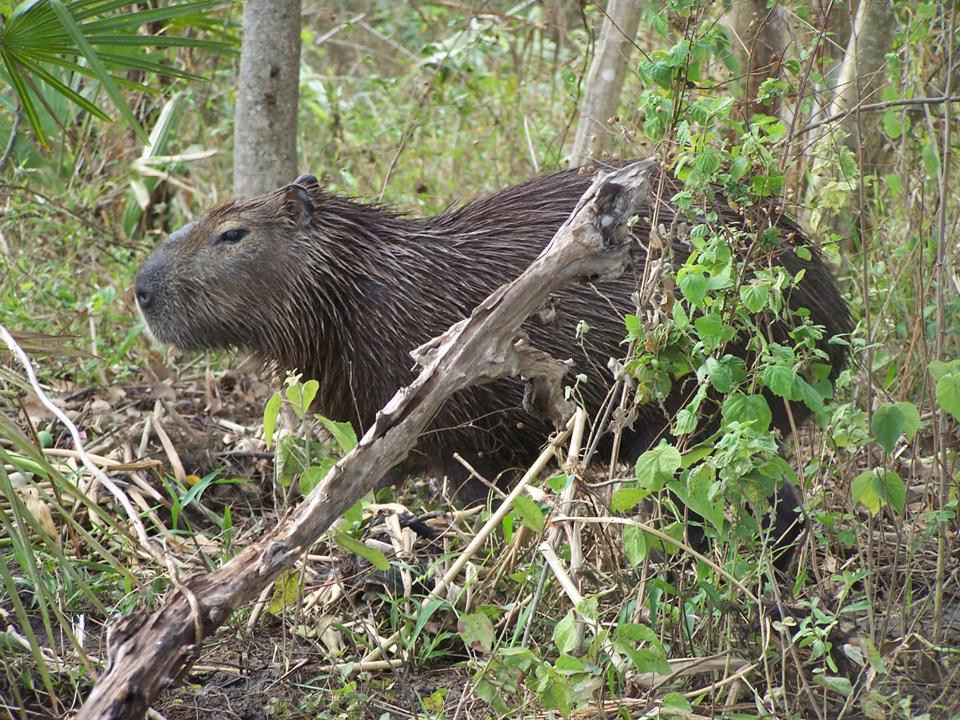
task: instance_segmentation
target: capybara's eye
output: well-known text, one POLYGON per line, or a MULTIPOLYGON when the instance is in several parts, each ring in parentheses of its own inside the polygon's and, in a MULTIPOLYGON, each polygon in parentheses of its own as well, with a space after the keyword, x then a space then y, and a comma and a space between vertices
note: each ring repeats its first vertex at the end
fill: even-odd
POLYGON ((233 228, 223 232, 216 236, 212 243, 213 246, 224 244, 234 244, 241 240, 244 237, 249 234, 249 230, 242 228, 233 228))

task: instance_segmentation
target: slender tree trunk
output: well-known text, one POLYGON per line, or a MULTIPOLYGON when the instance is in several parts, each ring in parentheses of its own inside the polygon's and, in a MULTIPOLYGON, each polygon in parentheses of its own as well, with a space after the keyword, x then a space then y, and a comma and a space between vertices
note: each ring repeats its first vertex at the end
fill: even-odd
POLYGON ((588 72, 585 93, 581 104, 579 121, 570 158, 571 165, 580 165, 609 151, 613 146, 613 135, 608 126, 608 120, 615 115, 619 104, 626 71, 638 28, 642 4, 637 0, 609 0, 593 59, 588 72))
POLYGON ((243 35, 235 119, 234 144, 234 192, 237 197, 256 195, 290 182, 297 176, 297 120, 300 58, 300 0, 245 0, 243 11, 243 35))
MULTIPOLYGON (((848 113, 832 127, 842 127, 846 132, 844 143, 852 149, 862 145, 860 153, 864 166, 860 172, 872 173, 885 163, 879 151, 879 136, 860 137, 860 131, 874 125, 866 122, 857 108, 861 105, 880 101, 879 92, 883 85, 885 56, 892 44, 897 25, 891 0, 860 0, 853 21, 842 61, 831 82, 835 90, 832 100, 822 111, 826 117, 848 113)), ((808 190, 808 199, 812 201, 826 180, 821 173, 825 160, 822 155, 815 155, 812 166, 813 182, 808 190)), ((826 132, 831 133, 831 126, 827 126, 826 132)))
MULTIPOLYGON (((836 79, 836 92, 827 112, 828 116, 852 110, 857 106, 882 100, 877 94, 883 83, 883 69, 886 53, 890 50, 896 28, 896 18, 890 0, 860 0, 842 64, 836 79)), ((856 142, 858 123, 856 113, 851 112, 841 124, 850 133, 851 145, 856 142)))
POLYGON ((781 60, 785 49, 784 25, 779 6, 775 3, 769 8, 767 0, 737 0, 728 14, 728 21, 735 34, 745 60, 744 109, 746 115, 756 113, 775 114, 778 110, 774 102, 763 104, 756 101, 758 90, 765 79, 779 76, 781 60))
MULTIPOLYGON (((860 106, 880 101, 879 92, 883 86, 886 55, 892 45, 897 26, 892 0, 860 0, 851 24, 851 29, 842 61, 835 74, 830 76, 830 83, 834 90, 832 100, 822 112, 828 117, 846 114, 826 127, 818 151, 814 153, 811 168, 811 180, 806 193, 807 207, 813 208, 808 223, 816 230, 824 220, 818 211, 820 191, 832 180, 826 166, 841 142, 855 152, 859 171, 859 208, 851 208, 852 217, 845 212, 829 220, 829 225, 844 239, 841 243, 841 254, 844 266, 857 250, 854 240, 857 236, 866 245, 870 234, 869 215, 865 210, 863 177, 881 173, 889 160, 876 128, 875 111, 860 112, 860 106), (844 129, 842 140, 833 133, 836 128, 844 129)), ((850 179, 837 177, 843 182, 850 179)))

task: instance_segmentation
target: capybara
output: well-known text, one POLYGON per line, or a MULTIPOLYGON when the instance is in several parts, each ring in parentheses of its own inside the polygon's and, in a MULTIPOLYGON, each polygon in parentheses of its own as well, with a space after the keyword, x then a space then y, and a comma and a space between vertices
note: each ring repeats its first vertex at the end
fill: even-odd
MULTIPOLYGON (((574 169, 541 176, 431 217, 413 218, 381 205, 363 203, 323 191, 313 176, 302 176, 292 184, 259 197, 226 203, 167 237, 137 273, 135 298, 151 332, 158 340, 188 350, 234 347, 246 350, 277 371, 297 370, 321 383, 315 407, 326 416, 366 429, 387 400, 414 377, 410 351, 468 315, 491 291, 518 276, 544 248, 591 183, 590 172, 574 169)), ((556 296, 556 317, 547 327, 533 318, 523 326, 534 345, 558 358, 575 360, 570 377, 583 373, 588 380, 577 384, 577 395, 592 414, 601 406, 613 379, 607 361, 624 353, 624 312, 635 312, 633 296, 646 259, 644 247, 650 233, 650 207, 645 207, 634 229, 633 266, 617 279, 566 288, 556 296)), ((513 378, 471 388, 450 398, 414 451, 457 482, 467 474, 451 455, 457 451, 488 476, 526 465, 539 451, 552 428, 545 418, 529 414, 522 408, 523 382, 513 378)), ((781 265, 792 273, 806 272, 787 297, 790 308, 808 308, 813 323, 825 329, 818 343, 835 375, 845 362, 845 344, 828 342, 829 338, 851 332, 851 318, 833 276, 814 247, 799 255, 793 249, 807 242, 788 218, 773 216, 782 236, 775 250, 765 249, 753 262, 781 265)), ((624 444, 626 460, 634 458, 668 431, 671 415, 684 404, 696 379, 692 373, 678 382, 665 402, 642 405, 624 444)), ((785 435, 810 413, 802 403, 792 403, 789 415, 783 399, 768 397, 774 425, 785 435)), ((715 209, 720 222, 743 230, 745 220, 718 193, 715 209)), ((660 202, 658 223, 669 229, 678 212, 667 201, 660 202)), ((791 326, 776 320, 769 325, 770 338, 783 340, 791 326)), ((678 182, 665 177, 666 199, 680 189, 678 182)), ((681 238, 674 243, 681 258, 690 252, 681 238)), ((700 408, 706 416, 715 409, 715 398, 700 408)), ((782 511, 796 519, 792 505, 782 511)), ((731 351, 746 354, 734 341, 731 351)), ((752 230, 764 223, 761 213, 752 230)))

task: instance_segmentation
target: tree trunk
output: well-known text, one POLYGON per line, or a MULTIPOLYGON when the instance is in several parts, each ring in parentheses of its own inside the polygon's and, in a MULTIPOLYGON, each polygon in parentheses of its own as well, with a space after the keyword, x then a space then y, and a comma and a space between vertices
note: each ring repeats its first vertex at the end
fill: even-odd
MULTIPOLYGON (((843 143, 851 149, 864 144, 860 153, 864 166, 860 172, 873 173, 885 162, 878 151, 879 139, 875 133, 873 137, 859 137, 860 128, 868 129, 860 116, 858 106, 880 101, 879 92, 883 85, 885 56, 892 44, 897 25, 896 18, 890 0, 861 0, 852 22, 845 52, 839 67, 829 78, 835 92, 831 101, 821 112, 827 117, 848 113, 824 129, 828 136, 835 127, 842 127, 846 132, 843 143)), ((808 198, 811 202, 826 181, 821 172, 826 160, 822 154, 815 154, 811 169, 813 181, 808 189, 808 198)))
POLYGON ((581 103, 579 121, 570 158, 571 165, 580 165, 609 151, 613 146, 614 137, 608 126, 608 120, 616 114, 630 56, 638 28, 641 11, 640 0, 609 0, 605 17, 602 21, 600 35, 587 77, 585 94, 581 103))
POLYGON ((860 0, 847 45, 846 51, 835 82, 836 92, 826 114, 830 116, 851 111, 841 124, 850 134, 849 142, 852 147, 857 142, 857 112, 852 112, 858 105, 881 101, 878 93, 883 83, 883 69, 886 53, 890 50, 896 28, 896 18, 890 0, 860 0))
MULTIPOLYGON (((808 222, 813 229, 824 229, 817 196, 833 178, 827 166, 841 144, 855 151, 859 167, 861 199, 863 176, 881 174, 890 154, 884 153, 875 112, 861 114, 859 108, 863 105, 880 101, 880 91, 883 87, 886 56, 892 45, 897 26, 895 13, 890 0, 860 0, 853 21, 842 61, 835 73, 828 76, 830 84, 835 90, 832 100, 823 112, 828 117, 840 117, 826 127, 813 157, 810 174, 811 178, 806 194, 808 208, 812 208, 808 222), (833 133, 837 127, 844 129, 842 140, 833 133)), ((845 264, 855 251, 854 237, 867 237, 869 217, 860 206, 859 213, 853 210, 827 220, 828 225, 844 239, 841 243, 841 255, 845 264)), ((836 177, 839 182, 850 181, 845 177, 836 177)))
POLYGON ((735 2, 728 15, 728 20, 742 49, 745 62, 744 89, 744 112, 746 116, 756 113, 776 114, 778 110, 775 103, 762 104, 757 102, 757 93, 763 81, 779 75, 782 56, 785 48, 784 37, 784 25, 778 5, 768 8, 767 0, 741 0, 735 2))
POLYGON ((243 35, 235 118, 234 145, 234 192, 237 197, 258 195, 293 181, 297 175, 297 124, 300 54, 300 0, 245 0, 243 10, 243 35))

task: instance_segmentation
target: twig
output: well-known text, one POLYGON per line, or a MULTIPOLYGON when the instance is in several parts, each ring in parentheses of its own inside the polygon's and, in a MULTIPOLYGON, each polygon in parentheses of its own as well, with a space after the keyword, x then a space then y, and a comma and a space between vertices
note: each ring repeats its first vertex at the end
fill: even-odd
POLYGON ((824 119, 805 126, 795 132, 792 136, 788 134, 784 142, 789 141, 800 135, 807 133, 823 126, 845 118, 856 112, 864 112, 900 106, 914 106, 944 104, 955 102, 960 102, 960 96, 946 96, 940 98, 928 97, 886 101, 859 105, 844 111, 833 114, 824 119))
POLYGON ((2 174, 5 170, 12 152, 17 135, 19 124, 21 117, 21 106, 18 100, 14 113, 13 119, 11 125, 10 135, 2 156, 0 159, 0 174, 2 174))
MULTIPOLYGON (((130 472, 149 469, 162 466, 162 462, 155 460, 144 460, 129 462, 125 462, 88 452, 85 456, 96 464, 114 472, 130 472)), ((67 448, 44 448, 43 453, 48 456, 55 457, 81 459, 81 452, 67 448)))
MULTIPOLYGON (((617 524, 628 525, 636 527, 664 542, 674 546, 689 554, 697 560, 706 564, 740 590, 750 600, 759 606, 761 600, 737 578, 706 556, 700 553, 682 541, 671 536, 651 525, 633 519, 607 516, 608 517, 587 517, 575 518, 579 521, 586 523, 617 524)), ((574 519, 574 518, 559 517, 554 520, 560 522, 574 519)))
POLYGON ((31 187, 10 183, 0 183, 0 189, 11 190, 15 190, 31 194, 47 203, 52 207, 72 217, 89 228, 109 237, 113 237, 112 233, 104 226, 88 219, 59 203, 55 200, 31 187))
MULTIPOLYGON (((946 317, 945 299, 946 287, 948 189, 950 174, 950 160, 953 155, 951 141, 951 107, 947 102, 944 115, 940 174, 937 179, 939 192, 938 209, 938 237, 935 268, 936 278, 936 329, 934 359, 939 360, 944 357, 946 317)), ((936 578, 934 589, 933 638, 936 643, 941 642, 943 627, 943 600, 947 561, 949 528, 947 518, 941 518, 938 522, 938 536, 936 578)), ((937 451, 937 467, 939 507, 947 507, 949 499, 948 492, 950 485, 948 473, 948 431, 946 413, 941 407, 937 416, 934 446, 937 451)), ((949 41, 947 56, 947 67, 952 68, 954 58, 957 20, 957 8, 955 3, 951 3, 949 41)), ((944 94, 949 98, 953 73, 948 71, 944 94)))
MULTIPOLYGON (((559 516, 565 515, 569 512, 576 485, 574 473, 574 463, 578 461, 586 419, 586 413, 583 408, 578 408, 574 421, 574 429, 568 454, 567 463, 568 482, 561 495, 558 511, 559 516)), ((535 614, 541 600, 547 575, 547 558, 545 558, 531 602, 527 617, 527 621, 521 642, 521 647, 526 647, 529 641, 533 627, 535 614)), ((547 534, 546 542, 551 548, 555 547, 559 537, 559 532, 563 525, 555 518, 547 534)))
POLYGON ((186 483, 187 474, 177 451, 163 425, 161 419, 162 402, 157 400, 152 416, 153 424, 153 429, 166 453, 172 469, 177 480, 182 483, 186 483))
POLYGON ((598 620, 587 617, 576 609, 581 604, 583 597, 573 580, 566 571, 555 550, 547 540, 540 544, 539 549, 551 571, 557 579, 561 587, 575 609, 574 611, 578 620, 590 626, 595 636, 599 638, 604 637, 603 644, 604 650, 609 656, 615 666, 622 669, 625 663, 623 657, 615 648, 609 635, 604 636, 603 629, 598 620))

